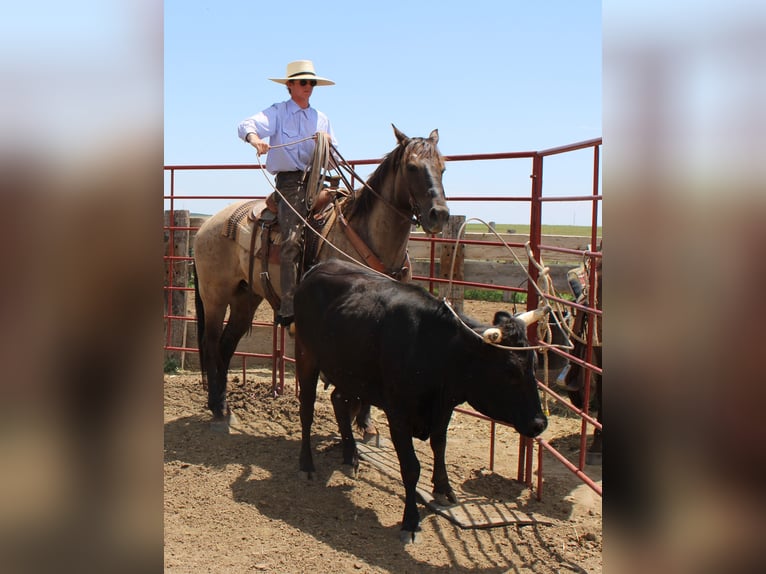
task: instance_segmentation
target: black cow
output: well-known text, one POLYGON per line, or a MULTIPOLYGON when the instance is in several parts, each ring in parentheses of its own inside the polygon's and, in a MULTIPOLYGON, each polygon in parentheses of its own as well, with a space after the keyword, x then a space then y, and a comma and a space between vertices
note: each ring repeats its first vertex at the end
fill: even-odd
MULTIPOLYGON (((295 336, 296 372, 300 387, 300 413, 302 428, 300 468, 310 479, 315 469, 311 452, 310 437, 319 371, 343 394, 373 404, 385 412, 398 458, 406 495, 401 537, 404 542, 414 541, 419 530, 419 515, 416 503, 416 486, 421 472, 411 438, 429 439, 434 457, 433 487, 438 500, 457 501, 446 474, 445 455, 447 429, 454 407, 465 402, 491 418, 511 424, 526 437, 538 436, 547 426, 534 376, 535 356, 532 350, 510 350, 499 345, 527 347, 526 328, 550 310, 532 311, 514 319, 508 314, 497 314, 494 328, 468 328, 447 305, 416 285, 399 283, 348 261, 334 260, 317 265, 306 275, 295 292, 295 336)), ((335 407, 343 442, 344 464, 359 464, 348 410, 335 407)))

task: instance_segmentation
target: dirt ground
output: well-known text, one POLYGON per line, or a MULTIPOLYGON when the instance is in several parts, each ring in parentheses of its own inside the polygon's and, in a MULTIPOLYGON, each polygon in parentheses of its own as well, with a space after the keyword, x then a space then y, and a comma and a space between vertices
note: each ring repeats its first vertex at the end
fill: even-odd
MULTIPOLYGON (((234 368, 229 377, 229 399, 238 420, 228 435, 211 431, 199 372, 164 375, 165 459, 164 463, 165 571, 177 573, 223 572, 424 573, 441 571, 539 573, 576 572, 600 573, 602 569, 602 523, 601 498, 546 452, 544 456, 543 500, 516 481, 518 433, 498 425, 494 471, 489 470, 489 422, 456 412, 450 426, 447 450, 448 471, 454 490, 463 498, 485 497, 491 501, 506 502, 551 524, 464 529, 419 504, 422 531, 418 544, 401 545, 398 535, 403 509, 404 490, 400 478, 362 461, 359 476, 354 480, 341 471, 341 455, 328 391, 319 390, 313 436, 318 478, 308 482, 298 476, 300 425, 292 373, 287 377, 285 395, 275 398, 270 395, 271 372, 264 368, 251 369, 244 382, 234 368)), ((561 407, 552 404, 548 429, 541 435, 572 461, 577 461, 580 422, 561 407)), ((422 466, 430 465, 431 455, 428 443, 414 440, 422 466)), ((467 303, 466 312, 479 318, 490 312, 467 303)), ((388 436, 384 413, 374 412, 383 437, 388 436)), ((587 474, 600 483, 601 467, 587 466, 587 474)))

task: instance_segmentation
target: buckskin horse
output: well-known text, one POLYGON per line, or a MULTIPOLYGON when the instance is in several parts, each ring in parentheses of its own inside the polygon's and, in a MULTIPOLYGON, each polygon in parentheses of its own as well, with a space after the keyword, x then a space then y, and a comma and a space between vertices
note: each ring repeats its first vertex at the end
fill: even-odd
MULTIPOLYGON (((437 147, 439 130, 433 130, 427 138, 409 137, 392 125, 398 144, 383 159, 361 189, 342 201, 336 201, 324 225, 316 232, 322 235, 315 253, 303 254, 309 263, 347 256, 401 280, 410 279, 407 245, 413 223, 421 226, 425 232, 433 234, 441 231, 449 216, 442 181, 444 159, 437 147)), ((208 390, 208 408, 212 411, 214 425, 228 430, 232 414, 226 400, 227 375, 231 359, 241 338, 250 330, 255 311, 265 297, 275 308, 274 295, 281 296, 279 281, 279 258, 274 256, 277 245, 270 246, 271 254, 251 256, 254 244, 269 245, 269 234, 253 222, 246 228, 233 222, 237 214, 248 213, 259 214, 266 206, 266 200, 233 203, 206 220, 197 232, 194 244, 195 296, 201 371, 208 390), (231 237, 237 233, 234 227, 244 234, 252 233, 250 249, 231 237), (224 325, 227 308, 229 312, 228 322, 224 325), (263 276, 271 279, 267 281, 258 280, 263 276)), ((339 403, 347 403, 349 409, 359 411, 359 402, 353 397, 343 397, 334 393, 332 399, 337 412, 339 403)), ((369 426, 369 405, 363 405, 356 423, 361 427, 369 426)), ((306 239, 314 233, 305 230, 306 239)))

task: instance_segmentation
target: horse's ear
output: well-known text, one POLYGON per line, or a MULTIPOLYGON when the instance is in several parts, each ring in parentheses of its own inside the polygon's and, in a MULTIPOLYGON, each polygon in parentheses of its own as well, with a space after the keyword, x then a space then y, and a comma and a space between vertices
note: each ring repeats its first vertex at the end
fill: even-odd
POLYGON ((395 135, 399 143, 403 146, 409 141, 409 138, 402 132, 393 124, 392 125, 395 135))
POLYGON ((438 143, 439 139, 438 129, 435 129, 430 133, 429 138, 433 143, 434 145, 438 143))

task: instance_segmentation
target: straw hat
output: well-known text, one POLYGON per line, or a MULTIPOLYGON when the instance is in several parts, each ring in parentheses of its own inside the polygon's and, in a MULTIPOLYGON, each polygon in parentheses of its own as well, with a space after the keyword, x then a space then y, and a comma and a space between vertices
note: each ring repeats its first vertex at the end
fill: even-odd
POLYGON ((278 83, 285 84, 290 80, 299 80, 301 79, 316 80, 317 85, 333 85, 336 83, 326 78, 320 77, 316 75, 312 61, 308 60, 291 61, 287 66, 286 78, 269 78, 270 80, 278 83))

